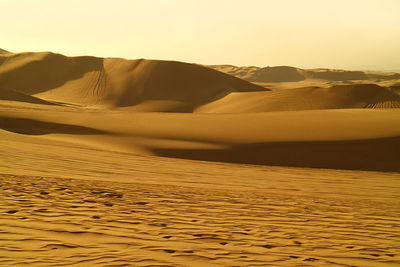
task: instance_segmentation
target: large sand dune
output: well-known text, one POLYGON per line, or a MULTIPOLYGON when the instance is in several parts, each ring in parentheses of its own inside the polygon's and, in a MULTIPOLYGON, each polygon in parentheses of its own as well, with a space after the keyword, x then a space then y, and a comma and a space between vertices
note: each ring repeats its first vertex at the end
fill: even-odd
POLYGON ((142 59, 136 60, 128 60, 111 58, 81 57, 66 57, 62 55, 45 52, 46 53, 33 53, 5 54, 0 57, 0 86, 22 93, 39 97, 51 101, 65 102, 82 105, 100 105, 114 107, 125 107, 139 105, 145 110, 149 108, 156 111, 173 110, 179 110, 190 111, 197 106, 219 98, 231 92, 242 91, 260 91, 266 89, 234 77, 199 65, 169 61, 146 60, 142 59))

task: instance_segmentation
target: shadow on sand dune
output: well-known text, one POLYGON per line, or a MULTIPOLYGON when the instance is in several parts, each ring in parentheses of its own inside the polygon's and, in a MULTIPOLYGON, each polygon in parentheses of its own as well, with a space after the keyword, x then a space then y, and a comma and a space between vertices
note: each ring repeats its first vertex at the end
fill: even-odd
POLYGON ((107 132, 87 127, 65 124, 60 123, 46 122, 37 120, 20 118, 2 117, 0 115, 0 129, 15 133, 29 135, 42 135, 55 133, 62 134, 88 135, 103 134, 107 133, 107 132))
POLYGON ((259 143, 240 145, 233 145, 226 149, 153 149, 154 153, 160 156, 198 160, 265 165, 338 169, 378 171, 400 171, 400 166, 398 160, 398 151, 400 151, 400 137, 385 138, 362 140, 339 141, 289 142, 281 142, 259 143))
POLYGON ((60 103, 55 103, 43 100, 43 99, 36 97, 24 94, 16 91, 3 88, 0 88, 0 100, 14 101, 21 102, 36 104, 49 105, 60 105, 60 103))

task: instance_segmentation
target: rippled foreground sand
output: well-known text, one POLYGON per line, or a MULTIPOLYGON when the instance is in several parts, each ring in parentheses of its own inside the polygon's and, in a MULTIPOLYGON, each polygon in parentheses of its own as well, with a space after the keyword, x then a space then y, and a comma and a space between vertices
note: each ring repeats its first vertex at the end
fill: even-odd
POLYGON ((0 193, 2 200, 0 204, 0 265, 75 266, 90 266, 94 264, 105 266, 334 266, 395 266, 400 264, 400 175, 396 173, 351 171, 276 167, 205 162, 137 155, 93 149, 60 141, 49 142, 36 137, 16 135, 2 132, 0 143, 0 193))

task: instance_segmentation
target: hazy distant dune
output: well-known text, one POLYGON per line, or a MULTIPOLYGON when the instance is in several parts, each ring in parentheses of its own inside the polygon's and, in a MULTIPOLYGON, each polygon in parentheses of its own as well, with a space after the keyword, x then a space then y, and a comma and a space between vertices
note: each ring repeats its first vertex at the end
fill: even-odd
POLYGON ((332 81, 340 81, 359 80, 367 80, 368 76, 364 72, 360 71, 350 71, 338 70, 322 69, 318 69, 316 70, 302 70, 302 73, 303 71, 305 77, 310 78, 327 80, 332 81))
POLYGON ((245 66, 241 67, 229 65, 210 65, 210 67, 237 77, 253 82, 263 83, 282 82, 296 82, 306 80, 315 80, 334 81, 338 82, 343 81, 363 81, 386 80, 393 80, 400 79, 400 73, 382 73, 359 71, 353 71, 333 69, 325 69, 321 68, 313 69, 304 69, 286 66, 264 67, 257 67, 253 66, 247 67, 245 66))
POLYGON ((265 92, 237 93, 233 93, 223 98, 198 108, 196 112, 217 113, 235 113, 258 112, 283 111, 289 111, 319 109, 330 109, 375 108, 379 107, 390 108, 400 108, 400 96, 387 88, 372 84, 360 84, 358 85, 336 85, 328 88, 312 87, 299 88, 282 90, 265 92))
POLYGON ((239 67, 228 65, 214 65, 210 67, 237 77, 253 82, 287 82, 300 81, 306 78, 296 68, 287 66, 281 66, 260 68, 256 67, 239 67))

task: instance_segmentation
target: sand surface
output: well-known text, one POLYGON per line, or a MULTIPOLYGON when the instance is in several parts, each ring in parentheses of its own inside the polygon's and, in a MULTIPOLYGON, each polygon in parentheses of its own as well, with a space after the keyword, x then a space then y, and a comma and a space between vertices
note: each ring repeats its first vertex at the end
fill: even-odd
POLYGON ((0 239, 0 265, 77 266, 250 266, 394 266, 400 265, 400 197, 400 98, 396 74, 383 74, 316 69, 304 70, 289 67, 234 69, 220 68, 224 73, 200 65, 169 61, 84 57, 69 57, 52 53, 12 53, 0 50, 0 239))
POLYGON ((395 266, 400 264, 400 238, 398 230, 400 226, 400 174, 389 173, 274 167, 193 161, 112 152, 60 141, 52 141, 2 132, 0 174, 2 202, 0 206, 1 235, 0 242, 1 265, 74 266, 89 266, 95 264, 106 266, 124 265, 131 266, 331 266, 395 266))

